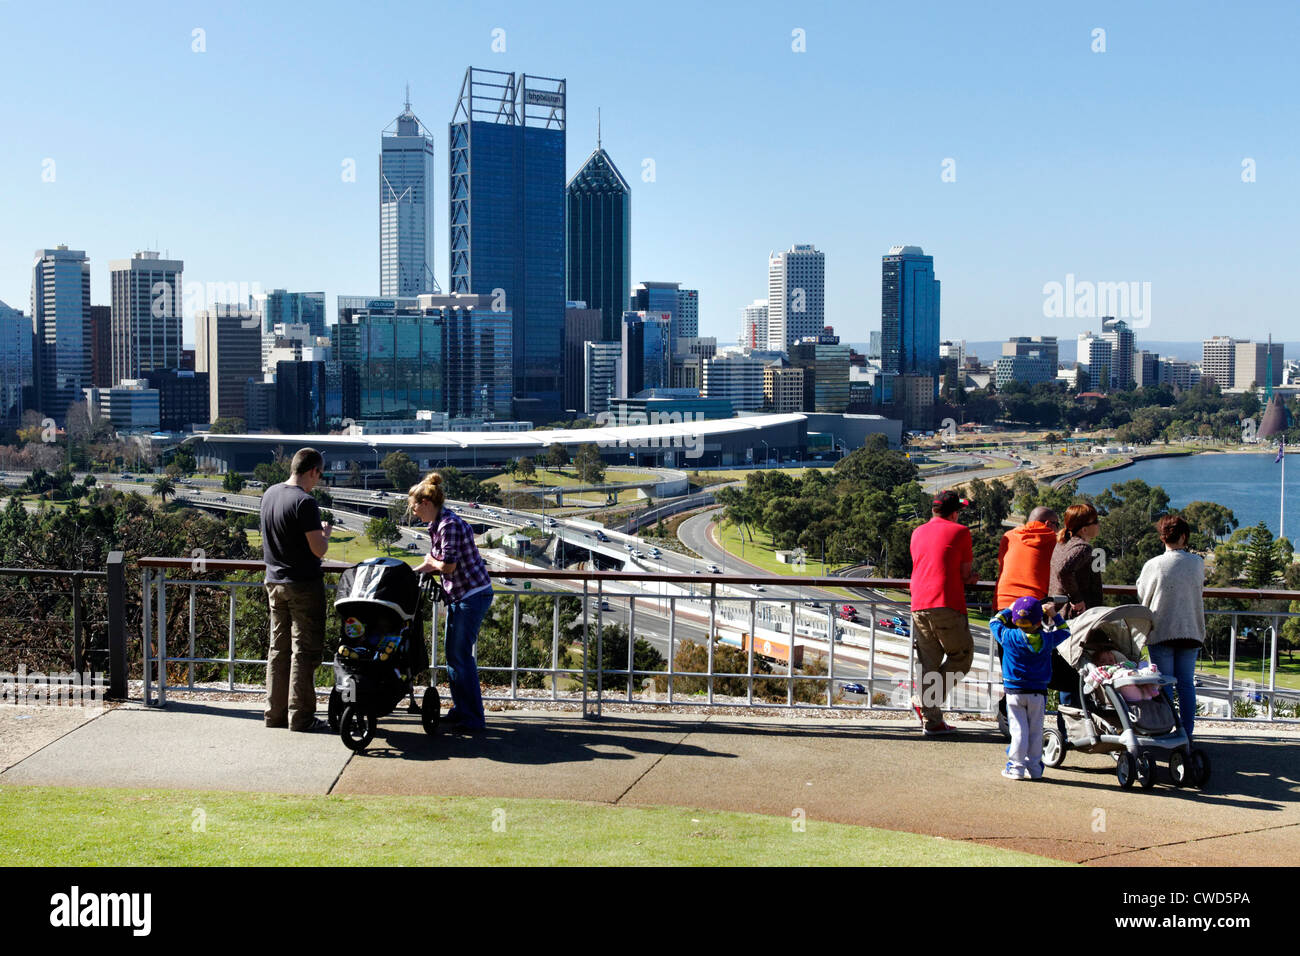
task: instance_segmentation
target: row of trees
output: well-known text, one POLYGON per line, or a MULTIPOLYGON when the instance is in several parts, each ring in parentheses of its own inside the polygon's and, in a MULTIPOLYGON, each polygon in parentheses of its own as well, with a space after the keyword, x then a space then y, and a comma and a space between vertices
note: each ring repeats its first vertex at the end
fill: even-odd
MULTIPOLYGON (((1069 431, 1075 430, 1114 429, 1119 442, 1143 444, 1197 437, 1226 441, 1240 441, 1243 419, 1257 418, 1261 410, 1258 398, 1253 392, 1225 395, 1213 381, 1207 379, 1191 389, 1175 391, 1170 385, 1150 386, 1082 400, 1074 393, 1055 383, 1041 383, 1031 386, 1012 381, 1001 392, 993 389, 952 392, 936 412, 937 418, 952 417, 960 421, 985 423, 1014 422, 1031 427, 1069 431)), ((1289 406, 1296 426, 1287 433, 1288 442, 1300 442, 1300 401, 1292 399, 1289 406)))

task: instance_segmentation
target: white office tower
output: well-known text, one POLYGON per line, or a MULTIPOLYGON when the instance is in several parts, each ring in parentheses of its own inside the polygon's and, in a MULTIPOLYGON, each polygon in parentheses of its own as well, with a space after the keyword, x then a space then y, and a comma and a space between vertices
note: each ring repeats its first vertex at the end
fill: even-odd
POLYGON ((411 111, 409 96, 403 111, 383 133, 379 163, 380 209, 380 296, 385 297, 408 296, 440 292, 432 267, 434 250, 433 227, 434 143, 432 135, 411 111))
POLYGON ((1113 352, 1111 343, 1091 333, 1085 333, 1078 336, 1077 363, 1087 370, 1090 391, 1105 393, 1111 391, 1112 370, 1111 365, 1113 352))
POLYGON ((111 378, 114 385, 126 379, 140 380, 150 372, 180 368, 182 345, 182 285, 183 261, 163 259, 157 251, 139 251, 131 259, 110 261, 111 307, 111 378))
POLYGON ((65 421, 69 405, 84 400, 83 390, 92 386, 90 323, 91 312, 89 263, 84 251, 71 250, 64 244, 52 249, 36 250, 33 269, 32 302, 34 391, 37 410, 61 424, 65 421))
POLYGON ((742 308, 742 330, 739 344, 743 349, 765 351, 768 347, 769 315, 768 300, 760 299, 742 308))
POLYGON ((805 337, 820 335, 825 325, 824 290, 824 255, 811 244, 796 244, 786 251, 769 255, 768 349, 784 351, 805 337))
POLYGON ((1236 344, 1248 341, 1235 339, 1229 336, 1216 336, 1203 340, 1202 373, 1204 377, 1213 379, 1222 390, 1233 387, 1235 382, 1236 344))
POLYGON ((1133 359, 1135 352, 1135 339, 1134 334, 1125 321, 1108 317, 1103 320, 1103 331, 1101 337, 1111 345, 1111 373, 1113 384, 1116 390, 1123 391, 1131 390, 1134 384, 1133 359))

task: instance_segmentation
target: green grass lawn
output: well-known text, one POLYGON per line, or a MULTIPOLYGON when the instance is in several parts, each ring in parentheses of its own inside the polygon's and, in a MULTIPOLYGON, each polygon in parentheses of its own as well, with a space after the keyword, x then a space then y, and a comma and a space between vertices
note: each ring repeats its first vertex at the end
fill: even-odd
MULTIPOLYGON (((838 565, 828 564, 824 575, 822 562, 808 558, 802 569, 778 561, 767 537, 761 533, 757 533, 753 541, 746 539, 742 550, 739 528, 728 525, 718 525, 718 540, 728 552, 772 574, 793 577, 817 577, 828 576, 838 565)), ((845 589, 832 587, 819 589, 853 600, 859 600, 845 589)))
MULTIPOLYGON (((1235 677, 1237 684, 1247 679, 1263 686, 1267 684, 1268 674, 1267 661, 1264 665, 1263 681, 1261 683, 1261 659, 1257 653, 1252 657, 1238 656, 1236 662, 1235 677)), ((1290 659, 1284 653, 1279 657, 1276 674, 1276 686, 1300 690, 1300 660, 1290 659)), ((1217 664, 1202 654, 1197 663, 1197 672, 1227 679, 1229 670, 1226 658, 1221 658, 1217 664)))
MULTIPOLYGON (((400 548, 395 548, 390 552, 376 548, 365 536, 340 529, 332 534, 326 559, 354 563, 375 557, 393 557, 398 558, 413 566, 420 564, 423 560, 425 552, 408 552, 400 548)), ((261 552, 261 536, 259 531, 248 529, 245 533, 251 547, 259 556, 261 552)))
POLYGON ((423 796, 299 796, 221 792, 7 787, 0 787, 0 864, 11 866, 166 865, 583 865, 925 865, 929 866, 1064 865, 1057 861, 961 841, 809 820, 800 833, 789 818, 665 807, 622 807, 561 801, 423 796))
MULTIPOLYGON (((535 491, 542 487, 556 486, 561 487, 580 486, 585 484, 571 468, 555 471, 538 466, 536 473, 530 481, 525 482, 514 479, 503 473, 483 480, 497 485, 503 491, 535 491)), ((615 471, 607 468, 604 483, 615 484, 628 482, 657 481, 662 477, 652 472, 638 471, 615 471)))

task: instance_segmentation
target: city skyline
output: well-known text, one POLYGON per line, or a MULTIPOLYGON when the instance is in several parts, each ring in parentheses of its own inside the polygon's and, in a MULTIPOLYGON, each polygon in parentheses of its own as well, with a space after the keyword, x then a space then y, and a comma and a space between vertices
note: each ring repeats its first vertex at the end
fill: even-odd
MULTIPOLYGON (((28 10, 9 12, 13 90, 0 111, 12 147, 0 160, 3 200, 14 215, 0 246, 0 301, 25 302, 22 262, 31 249, 65 242, 90 257, 93 300, 107 303, 107 263, 145 247, 183 258, 196 282, 260 284, 262 288, 325 288, 331 305, 339 292, 376 291, 373 189, 378 174, 372 136, 407 83, 435 131, 452 110, 459 73, 471 62, 568 78, 571 139, 564 172, 571 176, 595 144, 596 108, 603 107, 603 138, 638 194, 637 274, 681 276, 704 295, 699 332, 731 342, 736 312, 763 292, 765 253, 807 240, 828 253, 826 319, 848 341, 865 341, 877 325, 878 293, 860 278, 861 265, 897 242, 921 244, 945 265, 945 338, 993 339, 1008 322, 1021 332, 1074 336, 1093 318, 1044 317, 1044 285, 1074 275, 1091 282, 1150 282, 1153 288, 1152 339, 1202 338, 1228 326, 1259 339, 1286 312, 1285 265, 1294 255, 1294 132, 1277 118, 1283 84, 1255 81, 1281 69, 1295 37, 1284 22, 1226 22, 1171 6, 1137 12, 1101 3, 1087 17, 1030 8, 1014 28, 953 7, 932 30, 937 55, 915 82, 905 65, 922 31, 891 10, 874 21, 847 5, 805 15, 761 6, 745 17, 700 12, 670 62, 695 64, 687 77, 731 102, 725 114, 692 101, 690 86, 619 74, 611 41, 633 25, 624 12, 599 25, 560 15, 547 25, 521 7, 488 13, 449 11, 439 30, 459 36, 465 51, 453 61, 397 73, 371 26, 326 16, 312 26, 314 44, 277 50, 275 84, 264 66, 239 77, 222 64, 263 55, 276 32, 301 28, 290 11, 232 13, 203 28, 201 15, 171 13, 137 35, 90 7, 79 16, 104 42, 83 50, 74 38, 50 37, 28 10), (140 61, 121 74, 123 86, 166 68, 170 84, 159 94, 188 118, 234 116, 241 127, 280 123, 283 132, 258 156, 213 147, 209 135, 182 136, 164 164, 154 157, 158 133, 107 108, 120 86, 102 78, 117 40, 140 61), (889 118, 890 147, 806 104, 809 93, 854 78, 864 41, 878 64, 862 93, 895 92, 918 120, 889 118), (797 103, 805 108, 798 135, 754 140, 760 115, 797 103), (364 83, 316 67, 345 54, 359 60, 364 83), (67 104, 57 128, 37 108, 36 85, 67 104), (233 217, 259 221, 259 236, 211 225, 233 217), (74 60, 66 75, 44 76, 37 57, 74 60), (1113 131, 1140 129, 1139 144, 1117 152, 1113 131), (811 143, 819 143, 817 176, 805 173, 811 143), (1031 92, 1020 89, 1027 70, 1045 78, 1031 92), (1108 31, 1105 52, 1092 51, 1097 25, 1108 31), (504 53, 492 51, 496 29, 504 31, 504 53), (140 140, 133 149, 112 148, 123 138, 140 140), (1246 159, 1259 175, 1244 183, 1246 159), (773 193, 774 177, 794 185, 773 193)), ((635 25, 642 36, 673 35, 670 3, 662 26, 635 25)), ((435 198, 435 235, 446 227, 446 204, 435 198)), ((446 174, 446 154, 438 149, 434 182, 446 174)), ((193 306, 186 313, 185 340, 193 342, 193 306)), ((415 26, 431 25, 430 14, 414 13, 415 26)))

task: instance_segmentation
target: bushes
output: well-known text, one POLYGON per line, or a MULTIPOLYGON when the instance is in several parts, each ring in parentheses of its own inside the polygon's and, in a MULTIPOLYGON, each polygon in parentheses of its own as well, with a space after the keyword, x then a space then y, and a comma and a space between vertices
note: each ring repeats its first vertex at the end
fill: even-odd
MULTIPOLYGON (((715 676, 721 674, 749 674, 749 653, 736 647, 715 642, 713 661, 714 668, 713 689, 716 695, 746 698, 749 692, 750 677, 745 676, 715 676)), ((754 662, 753 694, 755 699, 783 704, 787 699, 787 677, 774 675, 771 662, 756 656, 754 662)), ((708 650, 706 646, 692 641, 682 642, 674 661, 674 671, 703 673, 708 671, 708 650)), ((827 680, 794 680, 793 685, 793 699, 795 703, 820 703, 826 700, 827 680)), ((674 695, 704 694, 708 688, 708 678, 700 676, 679 676, 675 674, 673 678, 674 695)), ((819 659, 805 663, 799 674, 821 676, 827 673, 826 665, 819 659)), ((660 692, 667 692, 668 676, 655 677, 655 689, 660 692)))

